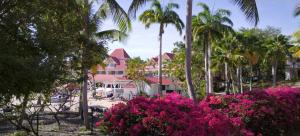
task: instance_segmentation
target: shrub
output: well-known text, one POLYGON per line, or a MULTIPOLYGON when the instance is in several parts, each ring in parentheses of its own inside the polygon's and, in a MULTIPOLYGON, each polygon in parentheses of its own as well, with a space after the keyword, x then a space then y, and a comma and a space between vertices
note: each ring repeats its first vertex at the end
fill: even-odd
POLYGON ((275 136, 287 134, 299 121, 300 117, 300 88, 282 87, 278 87, 276 88, 271 88, 249 92, 243 94, 218 96, 212 95, 208 96, 198 104, 194 104, 190 99, 181 96, 177 94, 171 94, 161 98, 151 98, 139 97, 129 101, 126 104, 122 103, 116 105, 104 113, 103 118, 97 124, 101 129, 104 134, 132 136, 147 135, 188 136, 225 136, 223 135, 240 136, 269 135, 275 136))
POLYGON ((172 94, 162 98, 149 98, 139 97, 134 99, 130 101, 126 104, 120 104, 122 103, 116 105, 105 113, 103 118, 98 124, 103 132, 104 133, 114 135, 128 135, 132 136, 147 135, 160 135, 185 136, 183 135, 191 136, 196 135, 194 136, 209 135, 207 134, 219 136, 228 135, 239 135, 240 131, 240 127, 236 127, 236 124, 233 124, 231 120, 225 115, 216 110, 213 110, 209 107, 204 105, 200 106, 195 104, 189 99, 182 97, 177 94, 172 94))
POLYGON ((242 94, 235 95, 215 96, 209 96, 200 103, 206 103, 210 107, 218 110, 227 115, 231 118, 240 118, 247 128, 253 132, 257 135, 263 134, 264 135, 271 135, 275 136, 278 135, 282 135, 286 133, 293 128, 295 124, 299 121, 300 101, 300 92, 299 88, 283 87, 279 87, 275 88, 270 88, 263 90, 258 90, 242 94))

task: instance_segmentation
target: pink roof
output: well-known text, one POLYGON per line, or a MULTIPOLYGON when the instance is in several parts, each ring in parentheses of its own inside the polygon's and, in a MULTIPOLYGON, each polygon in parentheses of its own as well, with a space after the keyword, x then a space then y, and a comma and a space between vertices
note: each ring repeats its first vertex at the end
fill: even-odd
MULTIPOLYGON (((108 82, 119 81, 130 80, 124 77, 119 77, 112 75, 104 75, 96 74, 98 75, 94 75, 96 76, 94 77, 96 82, 105 82, 103 81, 108 82)), ((89 75, 89 78, 92 79, 92 77, 93 76, 89 75)))
POLYGON ((132 83, 129 83, 123 86, 125 88, 136 88, 136 85, 132 83))
POLYGON ((175 55, 172 53, 166 53, 163 55, 167 56, 170 60, 173 60, 175 55))
MULTIPOLYGON (((176 54, 170 53, 164 53, 162 56, 162 60, 173 60, 175 55, 176 54)), ((154 57, 151 59, 156 62, 158 62, 158 56, 154 57)))
MULTIPOLYGON (((159 84, 159 77, 146 77, 146 81, 151 84, 159 84)), ((165 77, 163 77, 162 80, 162 85, 170 85, 175 83, 171 82, 173 81, 165 77)))
POLYGON ((123 71, 125 70, 127 66, 127 62, 126 61, 131 58, 130 57, 126 51, 124 49, 120 48, 119 49, 115 49, 111 54, 109 58, 106 60, 112 61, 117 65, 114 67, 106 67, 104 68, 100 66, 99 65, 97 69, 100 70, 105 70, 103 69, 110 71, 110 70, 113 71, 123 71))
POLYGON ((112 57, 114 57, 120 59, 129 59, 130 57, 126 51, 122 48, 117 48, 119 49, 115 49, 110 55, 112 57))

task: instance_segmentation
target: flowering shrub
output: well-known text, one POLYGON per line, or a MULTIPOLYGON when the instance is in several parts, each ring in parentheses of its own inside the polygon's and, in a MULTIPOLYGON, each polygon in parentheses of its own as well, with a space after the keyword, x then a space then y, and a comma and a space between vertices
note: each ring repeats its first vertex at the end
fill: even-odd
MULTIPOLYGON (((103 118, 98 124, 103 132, 108 134, 115 135, 127 135, 134 136, 147 135, 151 135, 188 136, 196 136, 213 135, 217 136, 230 135, 240 135, 241 131, 239 126, 241 122, 238 120, 230 120, 227 115, 223 114, 216 110, 212 110, 208 105, 201 105, 202 107, 193 103, 190 99, 184 98, 177 94, 172 94, 162 98, 146 98, 142 97, 136 98, 130 101, 126 104, 120 104, 116 105, 107 112, 105 113, 103 118)), ((249 131, 243 130, 246 134, 249 131)))
POLYGON ((242 94, 235 95, 215 96, 209 96, 204 100, 200 103, 208 104, 210 108, 217 109, 223 113, 227 114, 231 118, 238 118, 247 126, 245 127, 249 129, 257 135, 281 135, 285 133, 291 129, 299 120, 300 106, 300 88, 282 87, 275 88, 270 88, 263 90, 258 90, 242 94))
POLYGON ((116 105, 106 112, 104 114, 103 118, 97 124, 101 129, 103 133, 120 136, 121 135, 137 136, 144 135, 194 136, 225 136, 223 135, 240 136, 269 135, 280 135, 285 134, 299 121, 300 111, 300 88, 282 87, 278 87, 276 88, 270 88, 263 90, 258 90, 242 94, 233 95, 215 96, 214 95, 208 96, 198 104, 194 104, 190 99, 181 96, 177 94, 171 94, 161 98, 149 98, 139 97, 129 101, 126 104, 122 103, 116 105))

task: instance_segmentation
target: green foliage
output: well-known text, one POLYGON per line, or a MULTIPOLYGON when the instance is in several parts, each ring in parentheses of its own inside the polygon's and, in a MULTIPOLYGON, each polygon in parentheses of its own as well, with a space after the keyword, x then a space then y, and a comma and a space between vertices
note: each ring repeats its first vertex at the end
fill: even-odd
MULTIPOLYGON (((177 13, 173 10, 179 8, 179 5, 175 3, 168 3, 166 7, 162 7, 162 6, 159 0, 153 0, 153 2, 151 6, 151 9, 145 11, 139 16, 139 20, 148 28, 152 25, 156 23, 162 25, 161 27, 165 27, 170 24, 170 25, 174 25, 176 29, 180 32, 181 35, 182 31, 183 27, 184 29, 184 24, 177 13)), ((165 33, 161 30, 162 32, 160 33, 165 33)))
POLYGON ((64 64, 68 54, 72 51, 74 43, 76 34, 74 29, 77 28, 78 24, 75 16, 74 2, 43 1, 35 0, 31 2, 12 0, 6 0, 1 2, 1 11, 0 40, 2 41, 0 45, 0 80, 1 96, 8 99, 12 96, 17 96, 28 95, 33 92, 49 92, 54 82, 59 79, 65 74, 64 64))
MULTIPOLYGON (((202 98, 205 96, 205 92, 204 69, 204 63, 203 52, 200 44, 199 46, 194 45, 192 50, 192 75, 193 83, 197 97, 198 98, 202 98)), ((176 42, 175 44, 174 42, 175 49, 174 47, 173 52, 175 55, 174 60, 168 63, 167 62, 167 67, 168 71, 165 73, 169 73, 169 77, 170 76, 177 79, 181 84, 182 82, 182 88, 186 88, 186 80, 184 71, 185 51, 185 44, 182 42, 176 42)))
POLYGON ((18 132, 13 132, 15 133, 8 135, 11 136, 27 136, 28 134, 24 131, 16 131, 18 132))
POLYGON ((128 59, 127 66, 126 74, 129 79, 136 81, 144 81, 145 79, 145 69, 146 63, 141 58, 137 57, 135 58, 133 58, 129 60, 128 59))

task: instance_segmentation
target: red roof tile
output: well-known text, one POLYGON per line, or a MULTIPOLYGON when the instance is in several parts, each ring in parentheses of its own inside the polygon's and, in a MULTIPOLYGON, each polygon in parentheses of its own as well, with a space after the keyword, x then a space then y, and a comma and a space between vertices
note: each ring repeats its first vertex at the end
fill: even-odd
POLYGON ((115 49, 110 55, 110 56, 115 57, 119 59, 129 59, 130 57, 126 51, 122 48, 117 48, 119 49, 115 49))
MULTIPOLYGON (((96 76, 94 77, 96 82, 105 82, 103 81, 108 82, 119 81, 130 80, 124 77, 118 77, 114 75, 104 75, 96 74, 98 75, 94 75, 96 76)), ((89 75, 89 78, 92 79, 92 77, 93 76, 89 75)))
MULTIPOLYGON (((151 84, 159 84, 159 77, 146 77, 146 81, 151 84)), ((175 83, 171 82, 173 81, 165 77, 163 77, 162 80, 162 85, 170 85, 175 83)))

